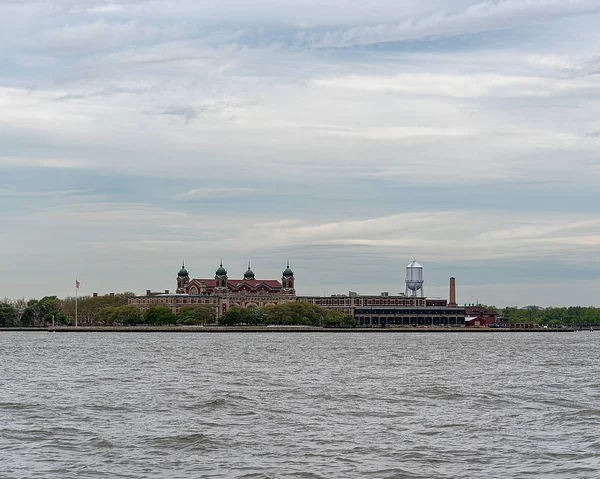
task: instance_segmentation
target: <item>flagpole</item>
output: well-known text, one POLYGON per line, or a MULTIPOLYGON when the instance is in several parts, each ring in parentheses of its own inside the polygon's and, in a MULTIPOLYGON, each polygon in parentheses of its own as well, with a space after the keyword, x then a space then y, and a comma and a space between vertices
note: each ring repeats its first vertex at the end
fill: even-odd
POLYGON ((75 327, 79 326, 78 325, 78 289, 79 283, 77 278, 76 281, 76 291, 75 310, 75 327))

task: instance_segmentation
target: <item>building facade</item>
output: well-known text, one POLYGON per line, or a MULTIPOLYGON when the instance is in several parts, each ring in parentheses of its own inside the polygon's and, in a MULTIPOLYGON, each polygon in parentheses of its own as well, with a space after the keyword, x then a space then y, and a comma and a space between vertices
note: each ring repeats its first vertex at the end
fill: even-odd
POLYGON ((337 309, 342 310, 359 322, 360 326, 369 327, 446 325, 447 326, 465 326, 465 308, 454 305, 449 305, 445 299, 410 296, 403 295, 389 296, 387 292, 380 295, 360 295, 351 291, 348 295, 318 296, 299 297, 298 300, 330 309, 337 309))
POLYGON ((497 316, 497 312, 484 307, 479 305, 469 305, 465 307, 466 317, 465 325, 469 327, 473 327, 488 326, 495 324, 497 316))
POLYGON ((163 293, 157 293, 147 290, 146 295, 134 297, 129 300, 129 304, 135 304, 143 310, 155 305, 165 305, 171 308, 175 313, 179 313, 181 306, 199 304, 214 306, 217 318, 221 317, 231 306, 248 307, 261 307, 269 305, 275 305, 296 300, 295 278, 289 264, 282 273, 281 281, 275 280, 257 280, 249 264, 242 279, 230 279, 222 263, 215 272, 214 278, 190 278, 184 263, 177 275, 177 288, 174 294, 167 290, 163 293))

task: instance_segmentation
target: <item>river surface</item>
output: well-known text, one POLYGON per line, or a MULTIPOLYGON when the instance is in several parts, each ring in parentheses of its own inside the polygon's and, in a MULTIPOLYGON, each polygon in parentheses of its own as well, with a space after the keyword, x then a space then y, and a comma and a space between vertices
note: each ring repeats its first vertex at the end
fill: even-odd
POLYGON ((600 478, 600 333, 385 334, 254 333, 250 334, 88 333, 0 332, 0 478, 288 478, 600 478))

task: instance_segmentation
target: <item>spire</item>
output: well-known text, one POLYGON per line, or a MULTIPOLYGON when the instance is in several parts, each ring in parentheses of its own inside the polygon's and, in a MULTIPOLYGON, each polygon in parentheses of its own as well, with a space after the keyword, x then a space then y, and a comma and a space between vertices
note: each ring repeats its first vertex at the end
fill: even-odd
POLYGON ((226 276, 227 274, 227 272, 223 266, 223 261, 221 258, 219 267, 216 271, 215 274, 218 276, 226 276))
POLYGON ((294 274, 290 267, 290 264, 288 259, 286 268, 283 272, 283 276, 286 277, 293 277, 294 274))
POLYGON ((252 271, 250 262, 248 262, 248 268, 246 272, 244 274, 244 279, 247 280, 251 280, 255 279, 255 276, 253 271, 252 271))
POLYGON ((186 270, 184 261, 182 261, 182 266, 179 272, 178 271, 178 276, 181 277, 186 277, 189 275, 187 270, 186 270))

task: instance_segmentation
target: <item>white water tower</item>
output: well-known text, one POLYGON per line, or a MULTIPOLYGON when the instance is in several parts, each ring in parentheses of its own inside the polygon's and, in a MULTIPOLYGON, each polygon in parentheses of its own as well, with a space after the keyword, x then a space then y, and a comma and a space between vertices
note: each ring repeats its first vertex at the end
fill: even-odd
POLYGON ((406 285, 405 294, 408 295, 410 290, 410 296, 417 296, 420 291, 420 297, 424 297, 423 284, 423 267, 414 259, 410 264, 406 266, 406 279, 405 281, 406 285))

